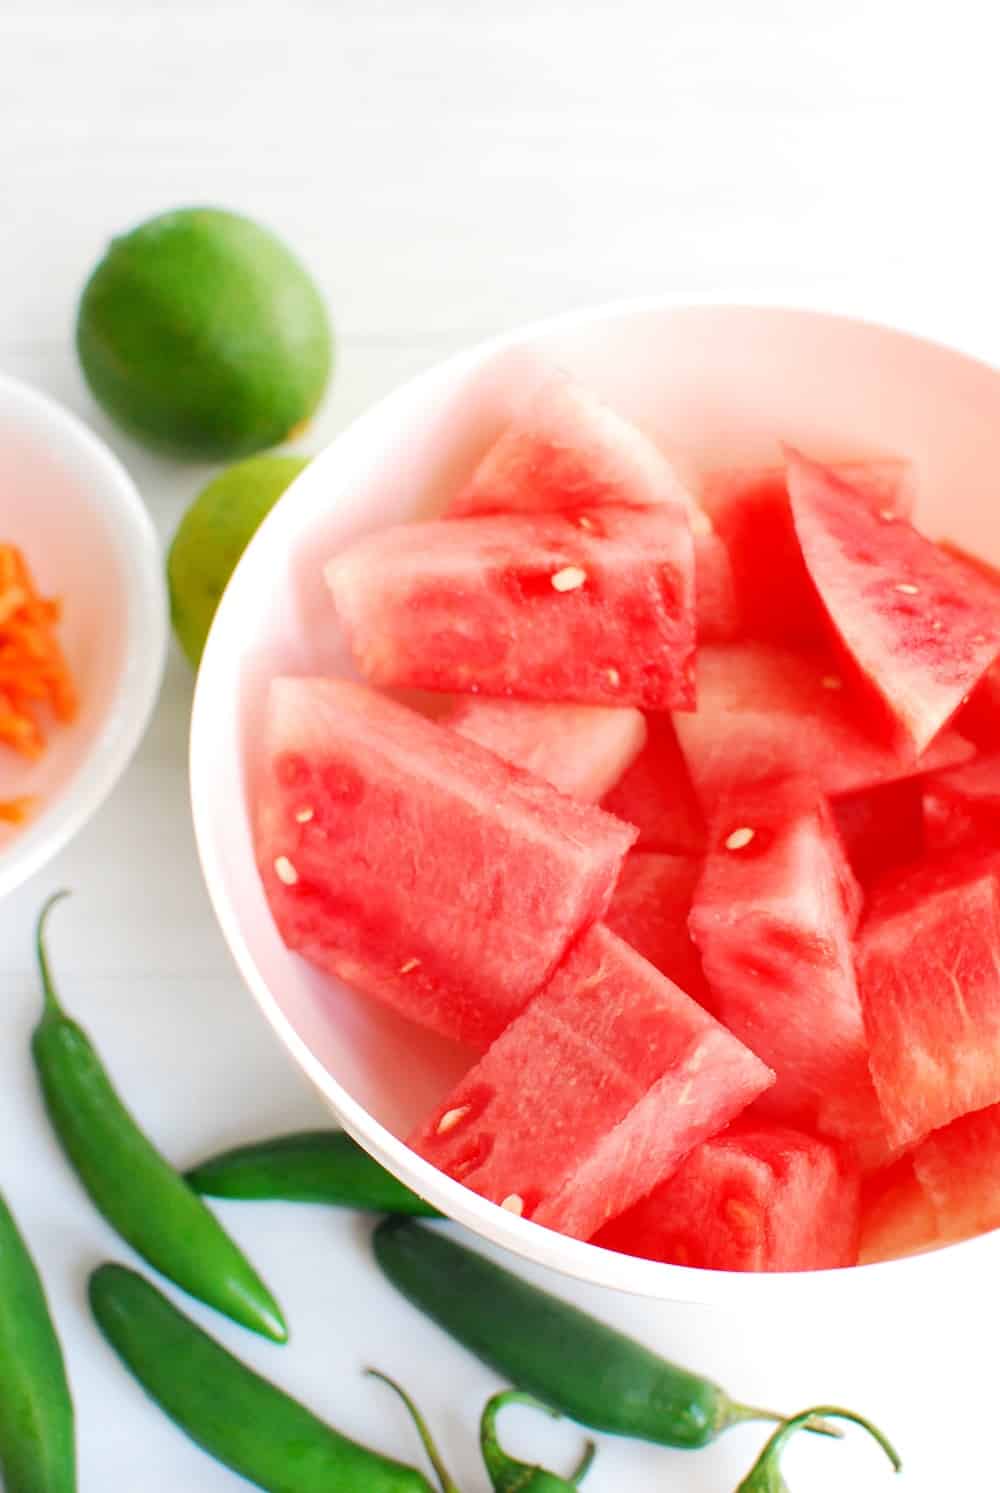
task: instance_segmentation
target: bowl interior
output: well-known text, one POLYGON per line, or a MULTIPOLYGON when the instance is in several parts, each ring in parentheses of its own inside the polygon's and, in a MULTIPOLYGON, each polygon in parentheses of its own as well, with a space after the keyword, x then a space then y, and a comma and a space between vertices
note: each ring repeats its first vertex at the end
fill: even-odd
MULTIPOLYGON (((737 306, 659 305, 614 307, 558 320, 476 349, 421 377, 372 410, 313 462, 275 510, 244 557, 220 608, 200 672, 192 740, 192 785, 196 825, 207 881, 226 936, 254 992, 295 1057, 335 1106, 342 1120, 380 1159, 442 1207, 500 1243, 594 1280, 676 1299, 718 1297, 722 1286, 699 1272, 631 1260, 560 1238, 486 1204, 412 1155, 398 1140, 468 1066, 470 1057, 321 975, 285 949, 272 924, 254 866, 247 792, 260 709, 267 683, 276 673, 351 672, 320 572, 327 554, 365 531, 432 511, 486 448, 539 355, 555 360, 647 427, 692 474, 721 465, 777 461, 782 439, 827 458, 901 454, 914 462, 920 491, 917 519, 934 537, 946 536, 1000 561, 1000 512, 993 475, 1000 467, 1000 374, 959 353, 877 325, 811 312, 737 306)), ((872 1275, 895 1265, 840 1274, 872 1275)))
POLYGON ((78 421, 43 396, 14 381, 0 378, 0 489, 3 517, 0 538, 21 546, 42 594, 60 599, 64 613, 59 634, 80 692, 80 714, 70 726, 53 725, 45 757, 31 764, 5 750, 0 755, 0 798, 36 795, 41 808, 25 827, 0 832, 0 891, 29 874, 70 835, 99 801, 130 751, 154 697, 161 670, 166 635, 165 606, 155 533, 129 477, 102 444, 78 421))

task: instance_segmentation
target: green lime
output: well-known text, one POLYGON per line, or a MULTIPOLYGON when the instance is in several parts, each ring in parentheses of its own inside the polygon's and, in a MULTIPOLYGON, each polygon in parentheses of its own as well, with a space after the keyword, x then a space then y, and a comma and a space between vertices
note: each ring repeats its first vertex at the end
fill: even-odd
POLYGON ((272 233, 241 215, 210 208, 190 208, 159 215, 113 241, 85 286, 78 311, 76 338, 81 367, 96 399, 129 433, 155 447, 179 455, 226 460, 278 445, 308 422, 322 396, 332 368, 333 338, 322 295, 301 263, 272 233))
POLYGON ((197 668, 216 608, 237 562, 258 527, 283 492, 308 463, 308 457, 280 456, 259 456, 236 464, 213 479, 192 502, 176 531, 167 556, 167 573, 173 624, 178 641, 192 665, 197 668))

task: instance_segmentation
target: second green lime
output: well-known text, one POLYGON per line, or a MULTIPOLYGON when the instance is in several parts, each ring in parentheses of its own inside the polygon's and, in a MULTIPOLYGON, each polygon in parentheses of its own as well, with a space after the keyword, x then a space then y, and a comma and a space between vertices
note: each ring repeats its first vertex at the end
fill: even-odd
POLYGON ((173 624, 177 638, 192 665, 197 667, 216 608, 234 568, 257 528, 279 497, 306 466, 309 458, 277 455, 253 457, 230 468, 211 481, 191 504, 177 529, 168 553, 167 572, 173 624))
POLYGON ((333 339, 322 295, 301 262, 268 230, 243 216, 214 208, 189 208, 159 215, 113 241, 92 274, 81 297, 77 323, 77 347, 83 372, 98 402, 124 428, 143 442, 174 455, 229 460, 278 445, 309 421, 323 395, 333 363, 333 339))

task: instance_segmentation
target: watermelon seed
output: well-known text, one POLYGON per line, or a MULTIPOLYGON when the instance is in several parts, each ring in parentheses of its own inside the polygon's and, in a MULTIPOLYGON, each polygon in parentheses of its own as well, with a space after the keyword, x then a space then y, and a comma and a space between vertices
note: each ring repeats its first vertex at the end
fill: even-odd
POLYGON ((524 1200, 519 1194, 510 1194, 500 1204, 501 1208, 517 1216, 522 1216, 524 1208, 524 1200))
POLYGON ((749 827, 741 827, 731 832, 725 841, 725 847, 730 850, 737 851, 747 847, 755 837, 755 831, 749 827))
POLYGON ((619 687, 621 680, 619 671, 612 666, 605 671, 608 679, 612 686, 619 687))
POLYGON ((420 966, 421 962, 419 958, 411 957, 404 962, 400 967, 399 972, 402 975, 408 974, 420 966))
POLYGON ((884 522, 889 523, 895 522, 898 516, 894 510, 888 509, 883 509, 879 511, 879 516, 884 522))
POLYGON ((838 675, 829 674, 822 677, 821 682, 823 688, 829 690, 840 690, 843 686, 843 681, 838 675))
POLYGON ((310 807, 304 807, 296 811, 295 818, 298 823, 309 823, 314 817, 314 809, 310 807))
POLYGON ((436 1134, 445 1134, 453 1129, 467 1116, 471 1109, 471 1105, 464 1105, 449 1110, 441 1117, 436 1128, 436 1134))
POLYGON ((587 577, 586 571, 577 566, 567 566, 558 571, 551 576, 551 585, 559 592, 566 592, 577 589, 585 584, 587 577))
POLYGON ((919 587, 910 583, 899 583, 894 588, 898 593, 910 596, 914 596, 919 594, 919 587))
POLYGON ((277 857, 274 862, 274 869, 280 881, 287 886, 295 885, 298 881, 299 877, 295 867, 287 857, 282 855, 277 857))
POLYGON ((594 522, 585 515, 580 515, 577 519, 578 526, 586 530, 594 531, 595 527, 594 522))

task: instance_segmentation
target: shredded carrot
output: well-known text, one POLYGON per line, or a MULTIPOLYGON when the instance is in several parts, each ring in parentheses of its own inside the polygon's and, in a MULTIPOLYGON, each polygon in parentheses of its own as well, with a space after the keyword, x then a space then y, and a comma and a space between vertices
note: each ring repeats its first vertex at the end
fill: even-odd
MULTIPOLYGON (((41 756, 47 746, 43 715, 47 706, 59 721, 72 721, 79 706, 75 685, 55 630, 61 611, 59 603, 40 596, 22 554, 14 545, 0 543, 0 743, 33 760, 41 756)), ((19 823, 32 811, 31 799, 0 800, 0 820, 19 823)))
POLYGON ((7 800, 0 800, 0 822, 12 824, 21 824, 30 817, 36 806, 36 800, 29 796, 7 800))

